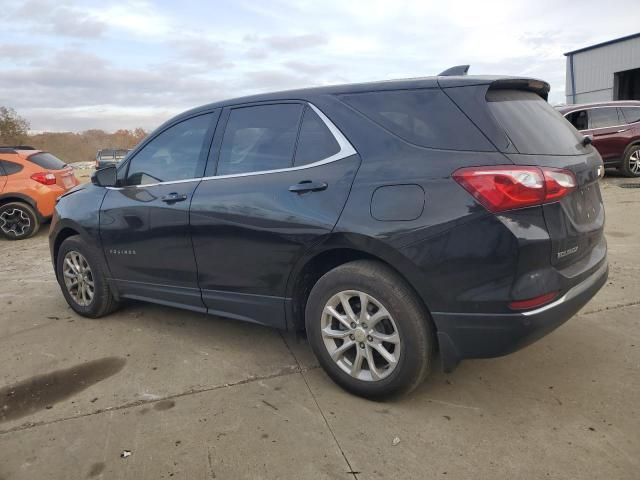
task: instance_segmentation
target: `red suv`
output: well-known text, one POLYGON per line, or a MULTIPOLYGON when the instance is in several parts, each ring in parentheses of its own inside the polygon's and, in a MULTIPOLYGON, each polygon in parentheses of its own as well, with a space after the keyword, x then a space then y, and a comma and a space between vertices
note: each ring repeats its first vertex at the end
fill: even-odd
POLYGON ((640 101, 616 101, 614 102, 596 103, 559 107, 558 111, 584 135, 589 136, 602 157, 605 166, 618 168, 627 177, 640 177, 640 101))

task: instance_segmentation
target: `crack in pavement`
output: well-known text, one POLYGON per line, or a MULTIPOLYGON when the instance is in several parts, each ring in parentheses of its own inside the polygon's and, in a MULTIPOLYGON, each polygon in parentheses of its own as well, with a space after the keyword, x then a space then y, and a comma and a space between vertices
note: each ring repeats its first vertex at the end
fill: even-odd
POLYGON ((10 434, 16 432, 53 424, 100 414, 107 412, 111 412, 133 408, 144 405, 153 404, 163 401, 210 392, 225 388, 229 388, 266 380, 297 374, 301 374, 304 378, 304 372, 318 368, 317 366, 302 368, 296 359, 296 366, 287 371, 281 371, 273 374, 251 377, 235 382, 199 389, 195 389, 175 394, 148 400, 138 400, 113 407, 109 407, 81 414, 45 421, 26 423, 4 430, 0 430, 0 436, 10 434))
POLYGON ((347 474, 352 474, 354 479, 358 480, 357 474, 362 473, 358 471, 355 471, 340 444, 334 432, 329 423, 327 418, 319 404, 319 403, 309 384, 304 372, 311 370, 310 368, 304 369, 301 365, 298 359, 291 349, 282 332, 279 332, 285 346, 296 363, 309 392, 317 408, 334 440, 335 443, 343 457, 347 465, 348 469, 347 474))
POLYGON ((588 310, 584 312, 579 312, 579 315, 586 315, 619 309, 633 306, 640 305, 640 301, 632 301, 632 302, 617 304, 610 306, 603 307, 596 309, 592 310, 588 310))

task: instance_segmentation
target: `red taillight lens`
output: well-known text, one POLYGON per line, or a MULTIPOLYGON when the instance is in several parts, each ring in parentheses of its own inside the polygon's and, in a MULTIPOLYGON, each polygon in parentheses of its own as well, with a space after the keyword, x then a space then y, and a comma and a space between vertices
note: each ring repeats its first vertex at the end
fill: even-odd
POLYGON ((537 205, 557 200, 571 192, 576 186, 576 179, 571 171, 544 167, 522 166, 492 166, 490 167, 473 167, 458 169, 452 176, 455 180, 489 210, 493 212, 497 212, 537 205))
POLYGON ((52 185, 56 184, 56 178, 54 174, 45 172, 39 172, 31 175, 31 179, 36 181, 44 185, 52 185))
POLYGON ((556 298, 559 292, 552 292, 530 299, 524 300, 514 301, 509 304, 509 308, 513 310, 524 310, 536 308, 546 304, 550 302, 556 298))

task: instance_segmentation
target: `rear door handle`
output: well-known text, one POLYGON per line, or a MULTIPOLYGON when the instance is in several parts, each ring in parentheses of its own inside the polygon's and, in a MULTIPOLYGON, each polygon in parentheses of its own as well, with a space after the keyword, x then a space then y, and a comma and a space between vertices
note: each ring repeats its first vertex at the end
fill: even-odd
POLYGON ((162 201, 169 204, 178 202, 183 201, 187 199, 187 195, 181 194, 175 193, 177 192, 173 192, 161 197, 162 201))
POLYGON ((290 186, 289 189, 290 192, 298 193, 313 192, 322 191, 328 188, 327 183, 323 182, 313 182, 309 180, 305 180, 297 184, 290 186))

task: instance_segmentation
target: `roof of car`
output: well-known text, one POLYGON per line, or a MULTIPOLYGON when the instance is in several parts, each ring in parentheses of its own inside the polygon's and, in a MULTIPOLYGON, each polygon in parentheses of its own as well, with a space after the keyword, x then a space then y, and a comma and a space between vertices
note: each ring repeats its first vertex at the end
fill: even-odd
POLYGON ((421 88, 442 88, 479 85, 484 85, 499 81, 529 81, 540 82, 545 85, 548 91, 548 84, 539 80, 530 78, 507 76, 495 76, 465 75, 463 76, 442 76, 422 77, 349 84, 333 85, 265 93, 242 97, 233 98, 212 103, 197 107, 181 114, 177 118, 206 110, 239 104, 270 101, 303 99, 320 95, 333 94, 342 94, 384 90, 416 89, 421 88))
POLYGON ((21 146, 0 146, 0 153, 7 154, 14 154, 27 157, 37 153, 42 153, 42 151, 32 147, 20 145, 21 146))
POLYGON ((599 107, 610 107, 629 106, 640 107, 640 101, 629 100, 625 100, 621 101, 598 102, 579 104, 575 104, 558 107, 557 106, 557 110, 563 114, 578 110, 599 107))

